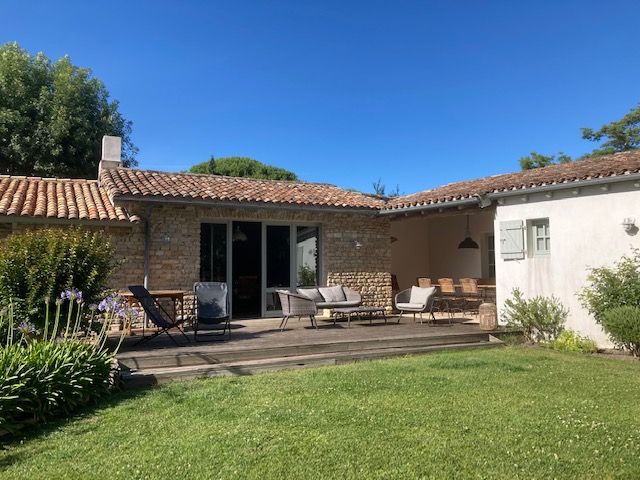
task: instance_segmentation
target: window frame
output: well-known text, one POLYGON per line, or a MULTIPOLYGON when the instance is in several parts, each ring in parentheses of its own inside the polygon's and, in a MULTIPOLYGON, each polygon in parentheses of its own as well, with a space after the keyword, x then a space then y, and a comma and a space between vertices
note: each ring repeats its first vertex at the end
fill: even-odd
POLYGON ((541 218, 533 219, 528 221, 529 231, 529 237, 531 244, 530 252, 532 256, 548 256, 551 252, 551 245, 550 222, 549 217, 545 218, 541 218), (538 243, 540 239, 546 247, 543 249, 538 249, 538 243), (542 227, 543 230, 542 235, 538 235, 538 227, 542 227))

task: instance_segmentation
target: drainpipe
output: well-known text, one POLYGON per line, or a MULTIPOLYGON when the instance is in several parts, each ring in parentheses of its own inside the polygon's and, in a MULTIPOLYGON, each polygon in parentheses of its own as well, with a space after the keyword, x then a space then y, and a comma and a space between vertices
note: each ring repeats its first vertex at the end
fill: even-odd
POLYGON ((151 223, 152 205, 145 206, 144 229, 144 279, 143 281, 144 287, 148 289, 149 281, 149 275, 150 265, 149 254, 151 238, 151 223))
MULTIPOLYGON (((144 274, 143 285, 147 290, 149 287, 149 277, 150 263, 149 254, 151 238, 151 217, 153 205, 145 205, 144 224, 144 274)), ((144 313, 143 324, 143 329, 148 328, 148 318, 146 313, 144 313)))

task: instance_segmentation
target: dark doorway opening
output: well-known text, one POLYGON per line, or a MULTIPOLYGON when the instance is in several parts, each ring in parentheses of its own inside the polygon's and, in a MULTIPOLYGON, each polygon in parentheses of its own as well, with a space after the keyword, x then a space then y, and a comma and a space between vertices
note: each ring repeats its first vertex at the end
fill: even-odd
POLYGON ((233 244, 232 253, 232 310, 234 318, 261 317, 261 222, 232 222, 232 240, 233 244))

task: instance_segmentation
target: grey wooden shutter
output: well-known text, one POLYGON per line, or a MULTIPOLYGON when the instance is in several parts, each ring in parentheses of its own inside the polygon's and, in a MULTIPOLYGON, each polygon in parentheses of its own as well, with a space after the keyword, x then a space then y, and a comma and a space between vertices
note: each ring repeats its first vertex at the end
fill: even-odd
POLYGON ((516 220, 514 221, 506 221, 500 223, 500 238, 501 246, 500 248, 501 258, 508 260, 525 259, 524 230, 524 222, 520 220, 516 220))

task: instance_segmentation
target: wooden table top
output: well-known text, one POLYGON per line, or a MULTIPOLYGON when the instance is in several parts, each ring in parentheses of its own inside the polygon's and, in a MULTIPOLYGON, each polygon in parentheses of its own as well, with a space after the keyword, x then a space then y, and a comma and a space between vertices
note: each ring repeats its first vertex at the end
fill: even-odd
MULTIPOLYGON (((164 290, 150 290, 149 292, 152 297, 161 298, 166 298, 181 297, 185 294, 189 292, 182 290, 162 289, 164 290)), ((129 291, 124 291, 119 293, 124 297, 131 297, 134 295, 129 291)))

